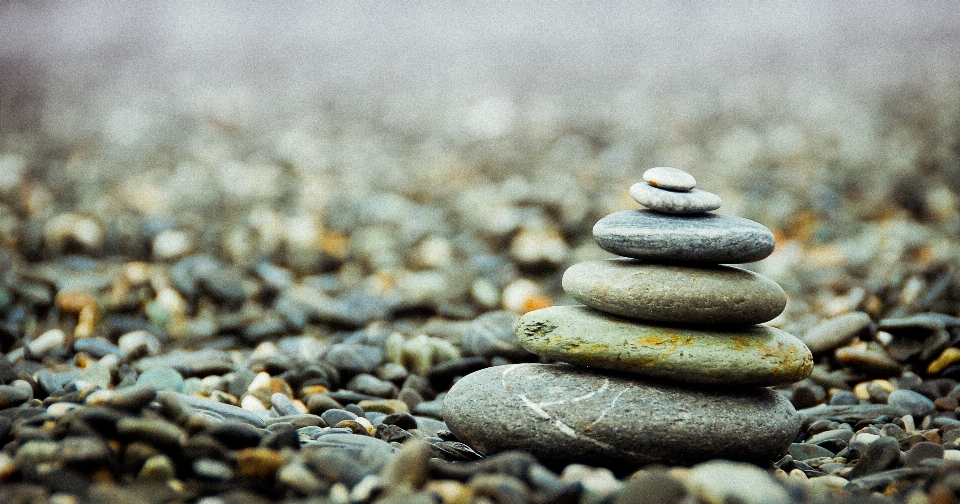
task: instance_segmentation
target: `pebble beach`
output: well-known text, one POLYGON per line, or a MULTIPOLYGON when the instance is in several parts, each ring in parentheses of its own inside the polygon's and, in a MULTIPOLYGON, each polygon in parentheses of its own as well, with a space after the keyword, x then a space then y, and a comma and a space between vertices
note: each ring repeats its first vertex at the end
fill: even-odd
POLYGON ((781 2, 755 1, 744 12, 657 2, 644 17, 616 2, 597 12, 519 4, 503 11, 477 6, 463 14, 436 2, 410 11, 382 5, 368 26, 347 6, 321 12, 300 1, 272 9, 247 4, 243 15, 171 2, 140 11, 89 1, 70 6, 41 2, 0 4, 0 500, 21 503, 375 503, 707 503, 956 502, 960 493, 960 150, 960 29, 947 1, 916 13, 907 2, 889 2, 878 16, 818 1, 783 13, 781 2), (741 234, 704 241, 706 221, 741 234))

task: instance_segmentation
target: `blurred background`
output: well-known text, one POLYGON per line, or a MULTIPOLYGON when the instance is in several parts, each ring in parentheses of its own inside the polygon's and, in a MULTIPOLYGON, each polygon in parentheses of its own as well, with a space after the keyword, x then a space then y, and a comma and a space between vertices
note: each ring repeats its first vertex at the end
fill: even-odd
POLYGON ((829 304, 861 306, 871 293, 900 292, 911 277, 931 284, 957 261, 960 152, 960 19, 957 1, 792 1, 696 2, 681 0, 581 2, 305 2, 59 2, 2 0, 0 9, 0 232, 4 243, 34 261, 72 252, 171 261, 202 249, 243 267, 268 259, 303 274, 331 271, 360 278, 383 271, 435 269, 488 257, 502 257, 519 271, 491 281, 495 294, 525 276, 553 303, 562 299, 557 279, 568 264, 602 254, 592 242, 589 228, 606 213, 634 206, 626 191, 649 166, 675 166, 695 174, 702 187, 724 197, 723 213, 744 215, 770 226, 779 236, 778 253, 757 267, 784 284, 794 299, 788 319, 829 304))

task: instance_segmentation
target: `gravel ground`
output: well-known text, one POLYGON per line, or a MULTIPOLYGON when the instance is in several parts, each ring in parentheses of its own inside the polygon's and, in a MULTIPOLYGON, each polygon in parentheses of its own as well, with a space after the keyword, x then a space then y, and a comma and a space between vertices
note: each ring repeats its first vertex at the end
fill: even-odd
POLYGON ((297 2, 275 8, 168 2, 145 8, 87 1, 73 4, 12 2, 0 4, 0 454, 0 496, 13 502, 375 502, 629 502, 640 495, 657 502, 834 502, 952 502, 960 491, 960 349, 960 46, 954 3, 881 2, 874 6, 772 2, 706 7, 661 1, 642 12, 614 2, 592 12, 570 4, 498 4, 466 10, 437 1, 412 9, 380 5, 317 7, 297 2), (762 466, 715 462, 687 467, 599 468, 577 464, 558 468, 518 451, 484 457, 446 432, 438 407, 455 378, 490 365, 537 360, 517 349, 510 330, 518 312, 573 302, 560 288, 561 273, 575 262, 608 256, 593 243, 591 226, 607 213, 635 206, 626 191, 647 167, 682 167, 725 200, 719 213, 753 218, 774 230, 779 244, 771 258, 749 266, 781 283, 790 298, 786 311, 771 323, 807 341, 817 361, 812 378, 781 390, 805 419, 791 454, 762 466))

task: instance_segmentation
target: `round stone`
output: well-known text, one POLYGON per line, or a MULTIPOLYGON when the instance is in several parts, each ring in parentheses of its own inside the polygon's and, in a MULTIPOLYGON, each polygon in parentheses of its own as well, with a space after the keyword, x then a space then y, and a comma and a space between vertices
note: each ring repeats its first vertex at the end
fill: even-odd
POLYGON ((562 278, 562 288, 576 300, 602 311, 635 319, 673 323, 714 325, 752 325, 772 320, 784 310, 787 300, 785 292, 777 283, 765 276, 732 266, 707 266, 695 268, 686 266, 651 264, 631 259, 612 259, 580 262, 567 269, 562 278))
POLYGON ((685 383, 772 386, 793 383, 808 377, 813 369, 812 355, 803 343, 789 333, 763 325, 727 330, 677 328, 641 323, 607 314, 582 305, 578 306, 557 306, 529 312, 521 317, 517 326, 517 338, 525 348, 539 355, 583 366, 613 370, 685 383))
POLYGON ((740 217, 711 214, 684 216, 669 215, 645 210, 624 210, 607 215, 596 223, 593 229, 594 238, 600 247, 614 254, 653 262, 676 263, 747 263, 761 260, 773 252, 775 244, 774 235, 768 228, 757 222, 740 217))
POLYGON ((889 405, 901 408, 916 417, 923 417, 937 410, 933 401, 921 394, 912 390, 898 389, 890 393, 887 400, 889 405))
POLYGON ((864 330, 868 328, 871 322, 870 316, 863 312, 852 312, 836 316, 818 323, 803 335, 802 340, 806 343, 813 353, 818 353, 835 349, 847 343, 864 330))
POLYGON ((675 191, 688 191, 692 189, 696 186, 696 179, 690 174, 680 169, 669 167, 656 167, 648 169, 644 172, 643 177, 644 181, 651 186, 658 188, 675 191))
POLYGON ((800 420, 791 404, 785 398, 767 388, 702 388, 631 379, 620 375, 600 374, 560 364, 516 364, 486 368, 459 379, 446 396, 442 413, 449 428, 461 441, 486 454, 511 450, 525 450, 543 460, 558 464, 573 462, 622 467, 653 463, 688 464, 720 457, 767 461, 777 459, 793 441, 800 427, 800 420))
POLYGON ((721 206, 721 200, 719 196, 713 193, 697 189, 681 192, 662 189, 643 183, 637 183, 630 187, 630 194, 634 200, 652 210, 672 214, 693 214, 706 212, 717 209, 721 206))

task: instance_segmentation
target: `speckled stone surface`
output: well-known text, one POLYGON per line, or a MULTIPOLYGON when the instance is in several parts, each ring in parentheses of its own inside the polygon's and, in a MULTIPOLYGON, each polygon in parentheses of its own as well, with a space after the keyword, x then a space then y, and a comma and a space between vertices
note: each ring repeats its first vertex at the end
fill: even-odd
POLYGON ((722 199, 716 194, 697 189, 692 189, 682 192, 663 189, 644 183, 638 183, 631 186, 629 193, 634 200, 652 210, 665 213, 676 214, 693 214, 706 212, 720 208, 722 199))
POLYGON ((679 328, 648 324, 607 314, 584 305, 551 307, 523 314, 517 326, 517 336, 519 343, 532 352, 554 359, 594 368, 607 369, 687 383, 772 386, 796 382, 809 376, 813 368, 812 354, 802 342, 787 332, 761 325, 729 330, 679 328))
POLYGON ((619 375, 588 372, 567 365, 533 364, 514 364, 483 369, 460 379, 450 390, 445 399, 443 414, 449 428, 459 439, 488 454, 513 449, 527 450, 546 463, 579 462, 618 467, 652 463, 689 464, 720 457, 756 461, 774 460, 787 450, 801 425, 792 404, 772 390, 763 388, 723 388, 683 387, 665 383, 632 379, 619 375))
POLYGON ((594 238, 600 247, 614 254, 655 262, 680 263, 745 263, 758 261, 770 255, 774 250, 775 238, 772 232, 760 223, 740 217, 711 214, 684 216, 669 215, 645 210, 625 210, 606 215, 593 226, 594 238))
POLYGON ((688 191, 692 189, 696 186, 696 179, 690 174, 685 171, 676 168, 668 167, 654 167, 645 171, 642 176, 645 182, 651 186, 674 191, 688 191))
POLYGON ((611 259, 580 262, 565 270, 562 282, 563 289, 575 299, 587 305, 609 313, 637 319, 669 323, 715 325, 751 325, 768 321, 779 315, 786 306, 787 298, 783 289, 768 277, 733 266, 704 266, 696 268, 687 266, 650 264, 631 259, 611 259))

